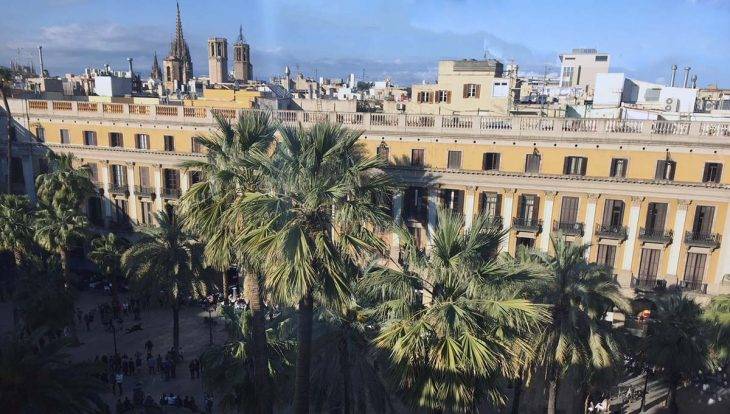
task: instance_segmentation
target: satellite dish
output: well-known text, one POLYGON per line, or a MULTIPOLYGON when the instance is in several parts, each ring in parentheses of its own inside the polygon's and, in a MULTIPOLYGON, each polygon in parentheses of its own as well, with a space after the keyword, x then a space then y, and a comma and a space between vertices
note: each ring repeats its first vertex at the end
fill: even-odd
POLYGON ((667 98, 665 102, 667 103, 665 104, 671 105, 673 102, 673 98, 669 97, 671 98, 667 98))

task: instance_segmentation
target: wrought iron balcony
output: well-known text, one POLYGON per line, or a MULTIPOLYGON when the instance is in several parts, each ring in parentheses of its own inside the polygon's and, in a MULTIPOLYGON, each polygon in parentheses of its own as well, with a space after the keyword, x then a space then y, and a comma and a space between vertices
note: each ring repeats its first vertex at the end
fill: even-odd
POLYGON ((719 247, 721 240, 721 235, 716 233, 707 233, 687 231, 684 239, 685 243, 689 246, 693 246, 715 248, 719 247))
POLYGON ((678 283, 679 288, 683 291, 691 292, 695 292, 705 294, 707 293, 707 284, 700 281, 689 281, 683 280, 678 283))
POLYGON ((515 230, 519 231, 537 233, 541 232, 543 222, 539 219, 532 218, 518 217, 514 217, 513 220, 512 225, 515 230))
POLYGON ((553 232, 561 232, 565 235, 574 236, 582 236, 584 232, 584 224, 580 222, 567 222, 553 221, 553 232))
POLYGON ((162 189, 162 197, 167 198, 175 199, 180 197, 181 193, 181 192, 180 188, 168 188, 166 187, 162 189))
POLYGON ((664 280, 648 277, 643 277, 641 276, 637 278, 632 276, 631 278, 630 287, 639 290, 657 290, 666 288, 666 281, 664 280))
POLYGON ((602 238, 620 240, 625 240, 627 237, 627 227, 619 225, 613 225, 597 224, 595 232, 596 235, 602 238))
POLYGON ((125 184, 119 184, 111 183, 109 187, 109 192, 112 194, 123 195, 127 195, 129 190, 129 187, 125 184))
POLYGON ((643 241, 659 243, 668 244, 672 243, 673 234, 671 230, 659 229, 650 229, 641 227, 639 231, 639 235, 638 238, 643 241))
POLYGON ((502 217, 498 215, 494 215, 496 216, 487 216, 486 219, 488 221, 494 225, 500 227, 502 226, 503 220, 502 222, 502 217))
POLYGON ((143 186, 135 186, 135 192, 137 196, 146 197, 151 197, 153 193, 154 194, 155 190, 153 187, 143 186))

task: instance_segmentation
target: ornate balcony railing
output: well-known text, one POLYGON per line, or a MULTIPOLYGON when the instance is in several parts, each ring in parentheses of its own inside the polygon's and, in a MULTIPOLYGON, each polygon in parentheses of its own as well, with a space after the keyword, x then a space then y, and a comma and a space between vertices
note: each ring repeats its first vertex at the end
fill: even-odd
POLYGON ((109 192, 112 194, 122 195, 126 195, 129 191, 129 187, 125 184, 116 184, 112 183, 109 187, 109 192))
POLYGON ((543 222, 539 219, 532 218, 518 217, 514 217, 512 223, 513 228, 518 231, 537 233, 541 232, 543 222))
POLYGON ((165 198, 176 199, 180 197, 181 193, 181 192, 180 188, 163 188, 162 191, 162 197, 165 198))
POLYGON ((596 224, 595 234, 602 238, 620 240, 626 240, 628 231, 626 226, 614 225, 596 224))
POLYGON ((154 195, 155 190, 153 187, 145 186, 135 186, 135 193, 139 196, 144 197, 148 197, 152 196, 153 193, 154 195))
POLYGON ((673 232, 671 230, 659 229, 642 228, 639 229, 639 234, 638 238, 643 241, 659 243, 668 244, 672 243, 673 232))
POLYGON ((581 222, 567 222, 553 221, 553 232, 561 232, 565 235, 574 236, 582 236, 584 233, 584 224, 581 222))
POLYGON ((630 287, 635 289, 642 290, 654 290, 666 288, 666 281, 661 279, 657 279, 653 277, 646 277, 640 276, 638 277, 631 277, 630 287))
POLYGON ((684 280, 679 282, 678 287, 683 291, 700 293, 705 294, 707 293, 707 284, 700 281, 688 281, 684 280))
POLYGON ((684 242, 689 246, 707 247, 714 248, 719 247, 721 240, 721 235, 716 233, 707 233, 687 231, 685 234, 684 242))

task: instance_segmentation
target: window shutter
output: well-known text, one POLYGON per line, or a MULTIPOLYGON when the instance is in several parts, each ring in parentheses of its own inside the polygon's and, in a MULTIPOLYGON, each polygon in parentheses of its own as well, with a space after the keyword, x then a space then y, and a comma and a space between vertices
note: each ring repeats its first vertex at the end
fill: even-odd
POLYGON ((480 97, 480 86, 482 85, 477 84, 476 87, 475 97, 478 98, 480 97))
POLYGON ((670 180, 674 180, 675 173, 676 167, 676 162, 674 161, 668 161, 667 164, 668 173, 667 174, 667 179, 670 180))
POLYGON ((446 91, 446 103, 451 103, 451 91, 446 91))
POLYGON ((435 92, 429 92, 429 101, 430 103, 434 103, 435 101, 435 92))
POLYGON ((611 220, 614 203, 614 200, 610 199, 606 199, 604 204, 604 208, 602 220, 602 225, 609 225, 611 224, 611 220))
POLYGON ((581 157, 582 162, 581 163, 580 175, 586 175, 587 165, 587 157, 581 157))
POLYGON ((723 164, 719 163, 717 165, 716 173, 714 178, 714 182, 718 183, 721 181, 723 164))
POLYGON ((702 220, 700 224, 700 232, 703 234, 710 234, 712 230, 713 221, 714 217, 714 213, 715 207, 713 206, 701 206, 703 211, 703 215, 702 220))
POLYGON ((664 231, 667 209, 667 203, 655 203, 656 213, 656 217, 654 229, 660 231, 664 231))
POLYGON ((665 168, 664 167, 665 161, 661 160, 658 160, 656 164, 655 179, 664 179, 664 172, 665 168))
POLYGON ((539 218, 539 211, 540 199, 538 196, 534 196, 534 207, 532 217, 532 219, 536 224, 539 218))
POLYGON ((468 94, 468 84, 464 84, 463 87, 463 98, 467 98, 468 94))
POLYGON ((570 174, 570 171, 571 157, 565 157, 564 159, 564 163, 563 174, 570 174))

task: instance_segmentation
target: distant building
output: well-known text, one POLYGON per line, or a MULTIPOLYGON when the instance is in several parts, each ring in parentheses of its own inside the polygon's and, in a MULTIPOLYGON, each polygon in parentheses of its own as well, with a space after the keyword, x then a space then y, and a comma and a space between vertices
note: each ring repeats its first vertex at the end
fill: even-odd
POLYGON ((513 89, 516 84, 516 77, 504 77, 504 70, 503 65, 500 61, 493 59, 485 60, 447 60, 439 62, 438 73, 438 79, 436 84, 417 84, 412 86, 411 102, 405 105, 405 111, 410 113, 439 114, 470 114, 491 113, 505 115, 509 112, 510 104, 515 98, 513 89))
POLYGON ((131 96, 132 92, 132 79, 125 77, 119 77, 111 75, 95 76, 95 87, 94 89, 97 96, 110 97, 131 96))
POLYGON ((234 54, 233 73, 235 81, 244 82, 252 80, 253 76, 253 72, 250 57, 250 48, 243 37, 242 26, 239 29, 239 36, 234 46, 234 54))
POLYGON ((692 88, 674 87, 632 79, 621 73, 601 73, 596 76, 595 94, 593 100, 593 108, 607 108, 625 106, 629 106, 633 109, 651 110, 657 112, 682 113, 694 113, 698 90, 692 88))
POLYGON ((561 66, 560 73, 560 87, 583 87, 587 95, 592 95, 596 81, 596 75, 602 73, 608 73, 610 64, 610 55, 606 53, 600 53, 595 49, 573 49, 572 53, 560 55, 561 66))
POLYGON ((151 79, 157 81, 162 81, 163 78, 161 69, 160 68, 156 51, 155 50, 154 56, 153 63, 151 71, 150 76, 151 79))
POLYGON ((175 37, 172 40, 169 53, 163 62, 164 68, 164 77, 165 89, 172 91, 181 89, 186 84, 193 78, 193 68, 189 48, 184 38, 180 14, 179 3, 177 6, 176 29, 175 37))
POLYGON ((227 82, 228 66, 227 39, 218 37, 208 39, 208 57, 209 77, 210 83, 217 84, 227 82))

